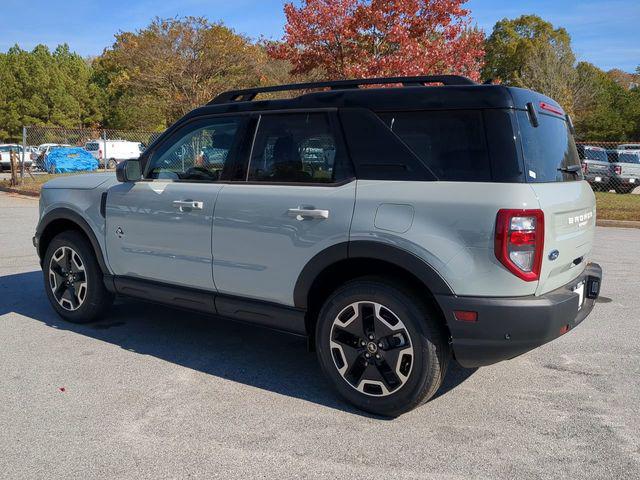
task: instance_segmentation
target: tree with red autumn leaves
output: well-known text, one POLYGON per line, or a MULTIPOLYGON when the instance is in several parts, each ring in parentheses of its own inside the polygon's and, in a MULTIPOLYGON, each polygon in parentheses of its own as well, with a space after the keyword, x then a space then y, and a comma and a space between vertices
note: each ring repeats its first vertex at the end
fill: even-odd
POLYGON ((306 75, 320 71, 323 76, 333 79, 384 76, 432 74, 462 74, 478 81, 484 57, 482 32, 470 27, 469 11, 461 7, 467 0, 305 0, 302 6, 296 7, 292 2, 284 6, 287 21, 283 42, 270 45, 269 52, 273 58, 288 60, 292 65, 292 74, 306 75))

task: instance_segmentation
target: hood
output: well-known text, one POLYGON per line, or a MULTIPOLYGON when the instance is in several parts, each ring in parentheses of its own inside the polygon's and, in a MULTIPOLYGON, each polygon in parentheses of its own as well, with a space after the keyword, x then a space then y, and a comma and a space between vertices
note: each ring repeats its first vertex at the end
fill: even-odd
POLYGON ((93 189, 108 182, 114 184, 117 182, 115 173, 111 172, 104 172, 100 173, 93 173, 74 175, 62 176, 49 181, 44 184, 42 188, 45 189, 73 189, 88 190, 93 189))

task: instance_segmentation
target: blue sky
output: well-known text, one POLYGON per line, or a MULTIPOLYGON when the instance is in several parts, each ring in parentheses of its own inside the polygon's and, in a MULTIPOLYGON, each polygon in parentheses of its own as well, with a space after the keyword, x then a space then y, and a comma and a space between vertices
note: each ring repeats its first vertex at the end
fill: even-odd
MULTIPOLYGON (((121 30, 133 30, 145 27, 154 16, 167 17, 191 15, 204 16, 212 20, 221 20, 236 31, 255 38, 262 36, 275 39, 281 37, 285 20, 282 9, 283 0, 112 0, 108 2, 85 0, 0 0, 0 52, 17 43, 28 50, 40 42, 53 47, 59 43, 67 42, 73 50, 83 55, 96 55, 113 43, 113 35, 121 30)), ((466 6, 471 9, 474 22, 488 33, 496 21, 505 17, 511 18, 527 13, 536 13, 557 26, 564 26, 572 36, 574 49, 579 59, 591 62, 604 69, 617 68, 632 72, 640 63, 640 0, 470 0, 466 6)))

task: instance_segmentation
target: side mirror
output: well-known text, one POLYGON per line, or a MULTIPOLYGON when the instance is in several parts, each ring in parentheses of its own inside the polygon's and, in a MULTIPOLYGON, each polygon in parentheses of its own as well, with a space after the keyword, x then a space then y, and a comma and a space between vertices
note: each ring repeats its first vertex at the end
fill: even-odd
POLYGON ((119 182, 133 182, 137 181, 141 179, 141 168, 139 160, 135 159, 125 160, 117 164, 116 169, 116 177, 119 182))

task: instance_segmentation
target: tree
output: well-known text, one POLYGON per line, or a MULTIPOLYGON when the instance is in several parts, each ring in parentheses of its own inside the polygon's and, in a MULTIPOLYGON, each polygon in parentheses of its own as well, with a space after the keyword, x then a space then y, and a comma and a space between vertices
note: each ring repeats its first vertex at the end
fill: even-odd
POLYGON ((576 86, 575 56, 571 48, 571 39, 565 28, 556 28, 550 23, 535 15, 524 15, 515 19, 504 19, 496 23, 491 34, 485 42, 486 57, 482 76, 499 80, 504 84, 532 89, 548 95, 561 103, 569 112, 573 112, 574 97, 576 86))
POLYGON ((300 8, 291 3, 285 4, 285 13, 287 20, 283 42, 271 46, 269 52, 275 59, 286 59, 292 63, 292 74, 308 75, 320 71, 323 76, 333 79, 404 75, 447 73, 463 74, 478 80, 483 56, 483 33, 470 27, 469 12, 462 7, 466 0, 305 0, 300 8))
POLYGON ((593 65, 582 61, 577 66, 577 76, 582 79, 591 94, 591 101, 584 102, 575 113, 575 123, 578 136, 583 140, 592 140, 608 141, 623 140, 628 127, 620 109, 620 104, 624 96, 624 90, 616 84, 614 80, 601 70, 593 65))
POLYGON ((101 120, 101 116, 99 100, 101 93, 91 82, 91 69, 81 57, 71 52, 67 45, 59 45, 53 53, 45 46, 39 44, 29 53, 16 45, 0 56, 0 137, 17 141, 21 136, 21 126, 26 125, 43 125, 73 127, 93 126, 101 120))
POLYGON ((255 86, 269 80, 262 75, 269 60, 263 48, 219 23, 211 23, 204 18, 189 17, 180 19, 156 19, 146 28, 137 32, 122 32, 116 36, 116 42, 94 62, 96 83, 106 90, 109 97, 107 117, 110 125, 121 128, 159 128, 169 124, 189 111, 208 102, 218 93, 233 88, 255 86))

